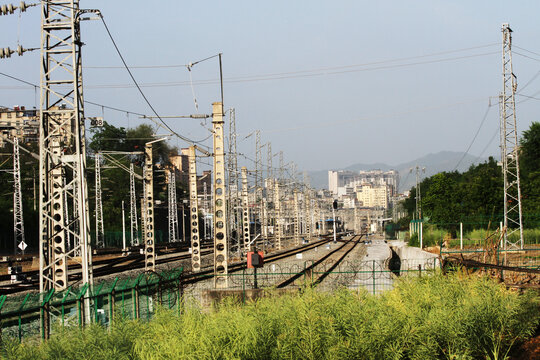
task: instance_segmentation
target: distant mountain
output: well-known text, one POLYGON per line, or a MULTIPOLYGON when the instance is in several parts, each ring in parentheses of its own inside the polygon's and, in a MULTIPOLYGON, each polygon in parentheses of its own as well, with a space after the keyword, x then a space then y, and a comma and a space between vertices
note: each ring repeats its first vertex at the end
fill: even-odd
MULTIPOLYGON (((466 171, 472 164, 485 162, 488 158, 480 158, 477 162, 477 157, 472 155, 461 152, 443 151, 434 154, 430 154, 408 162, 394 165, 390 165, 381 163, 367 164, 354 164, 342 169, 331 169, 336 170, 358 171, 363 170, 383 170, 381 171, 396 170, 400 172, 400 193, 408 190, 415 185, 416 179, 415 170, 409 171, 417 165, 425 169, 425 173, 422 173, 422 178, 431 176, 444 171, 453 171, 457 164, 460 162, 456 170, 460 172, 466 171)), ((320 189, 328 189, 328 170, 321 170, 309 172, 312 187, 320 189)))

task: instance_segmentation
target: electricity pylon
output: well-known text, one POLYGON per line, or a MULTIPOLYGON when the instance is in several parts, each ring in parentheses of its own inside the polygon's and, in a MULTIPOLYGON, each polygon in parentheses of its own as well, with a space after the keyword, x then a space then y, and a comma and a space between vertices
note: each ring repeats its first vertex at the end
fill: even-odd
MULTIPOLYGON (((41 28, 40 117, 40 194, 39 221, 40 239, 39 243, 40 263, 40 291, 48 291, 53 288, 60 290, 68 288, 67 262, 79 262, 82 268, 82 283, 92 284, 92 264, 89 234, 88 193, 86 178, 86 159, 81 47, 83 43, 80 36, 79 0, 48 0, 41 2, 42 15, 41 28), (65 216, 65 208, 64 196, 70 196, 74 198, 76 206, 76 216, 73 220, 72 233, 75 246, 72 250, 67 250, 65 232, 69 225, 65 216), (64 176, 69 180, 63 183, 64 176), (74 257, 78 252, 81 257, 74 257)), ((89 305, 85 299, 85 307, 89 305)))
POLYGON ((512 43, 511 30, 508 23, 502 24, 502 54, 503 88, 500 97, 500 121, 501 143, 501 155, 504 184, 504 226, 507 230, 504 234, 504 248, 523 248, 524 243, 523 238, 521 197, 519 167, 519 147, 517 131, 515 107, 515 95, 517 87, 516 77, 513 72, 512 63, 512 54, 511 47, 512 43), (515 233, 519 236, 514 240, 509 236, 515 233))

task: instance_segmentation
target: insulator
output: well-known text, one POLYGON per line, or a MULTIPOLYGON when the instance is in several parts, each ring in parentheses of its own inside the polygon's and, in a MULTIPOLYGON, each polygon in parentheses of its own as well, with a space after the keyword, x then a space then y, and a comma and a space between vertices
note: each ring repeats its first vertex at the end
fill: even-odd
POLYGON ((13 14, 17 7, 14 7, 13 4, 9 4, 7 5, 2 5, 0 8, 0 14, 3 15, 13 14))
POLYGON ((8 47, 6 48, 0 48, 0 58, 10 58, 13 51, 8 47))
POLYGON ((28 6, 24 1, 21 1, 19 5, 19 8, 21 12, 25 12, 27 10, 28 6))
POLYGON ((17 54, 20 56, 24 55, 22 54, 27 50, 23 49, 24 48, 20 45, 18 45, 17 50, 17 54))

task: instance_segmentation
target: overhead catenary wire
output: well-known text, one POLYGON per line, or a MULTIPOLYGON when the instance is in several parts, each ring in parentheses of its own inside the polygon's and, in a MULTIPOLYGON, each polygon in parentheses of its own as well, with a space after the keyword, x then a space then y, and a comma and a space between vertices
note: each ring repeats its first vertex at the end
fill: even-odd
MULTIPOLYGON (((84 100, 84 103, 107 109, 116 111, 128 114, 131 114, 141 116, 146 116, 145 114, 134 111, 122 109, 115 107, 94 102, 88 100, 84 100)), ((25 84, 31 86, 35 89, 39 89, 41 87, 40 86, 27 81, 17 77, 1 72, 0 71, 0 75, 4 76, 11 79, 25 84)))
MULTIPOLYGON (((498 52, 488 52, 477 54, 460 56, 448 58, 415 62, 357 69, 335 70, 327 70, 323 69, 315 70, 308 70, 293 72, 262 75, 256 75, 224 78, 224 83, 240 83, 279 80, 314 77, 348 73, 383 70, 420 65, 458 60, 491 55, 498 54, 498 52)), ((141 87, 172 87, 191 86, 190 81, 182 81, 178 82, 144 83, 138 85, 141 87)), ((113 89, 126 88, 131 88, 136 85, 130 84, 97 84, 95 85, 87 85, 86 88, 97 89, 104 89, 109 88, 113 89)), ((213 85, 221 83, 219 79, 206 79, 193 82, 194 85, 213 85)), ((349 68, 355 65, 341 67, 344 68, 349 68)))
POLYGON ((166 129, 179 138, 193 145, 200 144, 200 142, 194 141, 184 136, 179 134, 168 125, 159 115, 142 90, 135 78, 132 72, 126 62, 116 43, 108 27, 102 14, 99 13, 100 18, 109 37, 126 70, 137 88, 140 94, 154 114, 156 116, 166 129))
POLYGON ((489 147, 495 138, 496 136, 500 131, 499 127, 497 127, 489 142, 488 143, 481 152, 478 156, 474 162, 477 163, 483 155, 485 152, 489 147))

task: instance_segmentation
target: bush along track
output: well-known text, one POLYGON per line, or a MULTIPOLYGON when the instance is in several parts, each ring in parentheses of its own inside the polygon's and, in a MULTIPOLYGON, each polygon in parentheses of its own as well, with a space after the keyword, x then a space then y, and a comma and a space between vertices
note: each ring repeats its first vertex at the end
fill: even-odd
POLYGON ((531 337, 538 326, 540 318, 538 294, 533 292, 519 293, 510 291, 492 280, 485 278, 434 275, 420 278, 400 279, 393 290, 377 296, 345 289, 329 293, 307 288, 300 294, 267 297, 242 306, 229 300, 208 312, 187 304, 181 316, 166 310, 160 310, 151 323, 118 319, 109 331, 98 325, 91 325, 82 330, 70 327, 58 332, 42 345, 37 340, 25 340, 22 344, 4 338, 1 353, 4 359, 300 359, 506 359, 511 350, 531 337))

